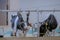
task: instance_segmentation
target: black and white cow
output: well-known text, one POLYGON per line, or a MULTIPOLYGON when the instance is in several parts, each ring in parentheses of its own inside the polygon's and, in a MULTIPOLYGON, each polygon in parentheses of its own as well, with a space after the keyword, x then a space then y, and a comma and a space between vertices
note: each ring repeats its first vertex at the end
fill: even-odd
POLYGON ((24 21, 22 16, 18 11, 17 15, 12 16, 12 21, 11 19, 12 25, 12 27, 13 31, 12 36, 14 32, 15 37, 16 36, 16 32, 19 30, 22 30, 20 31, 24 32, 24 25, 25 27, 24 21))
POLYGON ((44 36, 48 29, 51 33, 52 31, 52 30, 56 29, 58 24, 56 19, 54 15, 53 14, 49 14, 51 15, 43 22, 42 23, 40 27, 39 34, 39 36, 44 36))

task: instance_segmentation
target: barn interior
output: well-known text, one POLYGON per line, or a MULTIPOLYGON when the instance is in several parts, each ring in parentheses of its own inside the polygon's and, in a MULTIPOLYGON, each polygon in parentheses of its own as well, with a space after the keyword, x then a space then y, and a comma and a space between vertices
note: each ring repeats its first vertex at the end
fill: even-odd
POLYGON ((14 40, 12 39, 17 40, 60 40, 60 0, 0 0, 0 40, 14 40))

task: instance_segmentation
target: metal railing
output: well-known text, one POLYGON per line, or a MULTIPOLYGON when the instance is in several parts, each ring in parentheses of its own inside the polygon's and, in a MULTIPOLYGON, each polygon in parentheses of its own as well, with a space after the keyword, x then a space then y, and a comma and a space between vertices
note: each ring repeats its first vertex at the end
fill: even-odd
POLYGON ((60 10, 0 10, 0 12, 19 12, 17 11, 22 12, 60 12, 60 10))
MULTIPOLYGON (((60 12, 60 10, 18 10, 20 11, 16 10, 0 10, 0 12, 60 12)), ((45 33, 40 33, 43 34, 45 33)), ((37 22, 37 24, 38 24, 38 23, 37 22)), ((33 32, 33 29, 32 30, 33 32)))

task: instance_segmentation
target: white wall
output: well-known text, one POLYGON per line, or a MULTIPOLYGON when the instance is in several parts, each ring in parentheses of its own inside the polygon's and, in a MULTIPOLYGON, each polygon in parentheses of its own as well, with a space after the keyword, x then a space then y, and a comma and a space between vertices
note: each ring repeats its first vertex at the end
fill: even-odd
MULTIPOLYGON (((40 10, 42 9, 42 10, 50 10, 50 9, 54 9, 55 8, 55 9, 60 9, 60 0, 10 0, 10 10, 19 10, 19 9, 26 10, 26 9, 30 9, 31 10, 31 9, 37 9, 38 10, 40 9, 40 10)), ((30 14, 30 20, 29 20, 31 23, 34 23, 37 22, 37 20, 38 18, 37 18, 38 17, 36 13, 32 13, 30 14)), ((39 18, 39 21, 42 21, 42 19, 44 19, 46 17, 47 18, 48 15, 49 15, 50 13, 53 13, 53 12, 45 12, 45 13, 40 14, 40 16, 39 16, 40 18, 39 18), (43 15, 41 16, 41 15, 43 15), (44 16, 46 16, 44 17, 44 16), (49 13, 49 14, 48 14, 49 13), (42 17, 42 18, 41 18, 42 17)), ((59 14, 60 12, 58 12, 58 13, 56 12, 54 14, 60 26, 60 19, 59 16, 60 16, 60 14, 59 14)), ((11 14, 13 14, 13 13, 11 13, 9 14, 9 25, 11 25, 10 20, 12 18, 10 16, 11 16, 11 14)), ((26 15, 25 12, 22 13, 23 16, 26 21, 26 15)))
MULTIPOLYGON (((14 11, 12 10, 18 10, 19 9, 19 5, 18 0, 9 0, 10 2, 9 7, 10 5, 10 10, 14 11)), ((11 28, 11 15, 16 15, 16 12, 9 12, 8 17, 8 21, 9 19, 8 23, 11 28)))

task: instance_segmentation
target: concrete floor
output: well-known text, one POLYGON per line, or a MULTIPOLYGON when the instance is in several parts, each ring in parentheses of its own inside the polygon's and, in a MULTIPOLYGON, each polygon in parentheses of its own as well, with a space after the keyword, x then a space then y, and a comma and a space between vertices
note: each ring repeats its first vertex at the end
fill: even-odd
POLYGON ((29 38, 25 37, 20 37, 22 38, 18 37, 19 38, 15 37, 7 37, 5 38, 0 38, 0 40, 60 40, 60 37, 32 37, 34 38, 30 37, 31 38, 27 37, 29 38))

